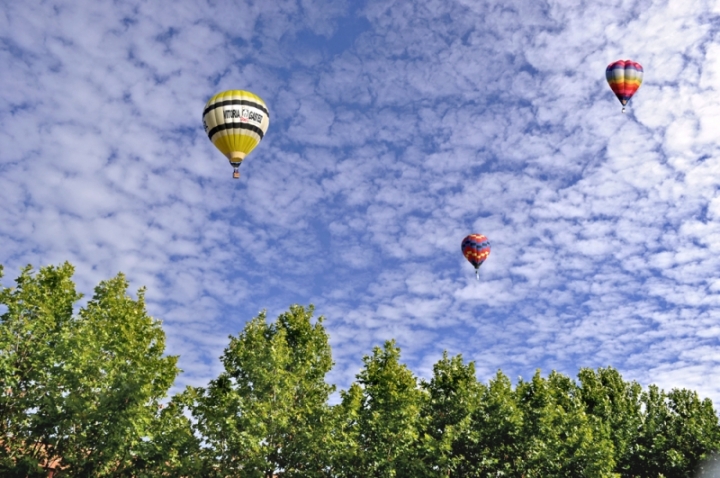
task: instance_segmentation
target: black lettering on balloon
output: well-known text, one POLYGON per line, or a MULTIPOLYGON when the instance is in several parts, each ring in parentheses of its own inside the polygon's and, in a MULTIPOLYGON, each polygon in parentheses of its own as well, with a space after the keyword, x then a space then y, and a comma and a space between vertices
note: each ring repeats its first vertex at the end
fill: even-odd
POLYGON ((224 110, 223 114, 225 120, 232 119, 238 119, 243 122, 245 122, 249 120, 254 122, 261 123, 263 119, 263 114, 257 113, 245 108, 240 110, 236 109, 228 109, 224 110))

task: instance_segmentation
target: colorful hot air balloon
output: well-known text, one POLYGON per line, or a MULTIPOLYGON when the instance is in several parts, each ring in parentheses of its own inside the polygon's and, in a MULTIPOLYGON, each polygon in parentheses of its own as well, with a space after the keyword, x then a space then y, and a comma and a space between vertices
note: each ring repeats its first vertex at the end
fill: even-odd
POLYGON ((609 85, 623 106, 622 111, 624 113, 626 104, 639 88, 642 82, 643 72, 642 66, 638 63, 628 60, 619 60, 607 66, 606 73, 606 78, 609 85))
POLYGON ((475 267, 476 273, 476 277, 479 281, 479 268, 489 255, 491 250, 489 242, 486 236, 479 234, 471 234, 463 239, 461 247, 463 253, 467 260, 475 267))
POLYGON ((261 98, 251 92, 239 90, 229 90, 217 94, 208 100, 203 113, 203 123, 205 130, 213 144, 227 157, 234 169, 233 178, 239 178, 238 168, 247 155, 259 144, 268 128, 269 124, 269 110, 261 98))

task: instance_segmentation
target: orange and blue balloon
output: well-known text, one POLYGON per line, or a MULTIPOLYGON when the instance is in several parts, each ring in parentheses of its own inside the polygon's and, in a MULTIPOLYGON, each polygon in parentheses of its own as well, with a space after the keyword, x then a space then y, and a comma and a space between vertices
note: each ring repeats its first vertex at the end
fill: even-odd
POLYGON ((479 278, 479 268, 489 255, 491 248, 487 237, 481 234, 471 234, 463 239, 461 247, 463 254, 470 263, 475 267, 476 273, 476 278, 479 278))
POLYGON ((606 78, 609 85, 623 106, 622 111, 625 112, 625 106, 641 85, 643 76, 643 68, 639 63, 628 60, 619 60, 608 65, 606 72, 606 78))

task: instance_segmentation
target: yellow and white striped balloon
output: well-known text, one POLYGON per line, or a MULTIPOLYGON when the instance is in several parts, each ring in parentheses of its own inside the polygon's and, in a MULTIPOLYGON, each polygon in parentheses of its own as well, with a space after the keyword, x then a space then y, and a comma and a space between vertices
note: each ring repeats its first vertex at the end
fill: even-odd
POLYGON ((233 178, 239 178, 238 168, 247 155, 257 146, 264 136, 269 126, 269 111, 263 100, 258 96, 250 92, 241 90, 230 90, 216 94, 207 102, 203 114, 203 123, 205 130, 213 144, 227 157, 234 169, 233 178))

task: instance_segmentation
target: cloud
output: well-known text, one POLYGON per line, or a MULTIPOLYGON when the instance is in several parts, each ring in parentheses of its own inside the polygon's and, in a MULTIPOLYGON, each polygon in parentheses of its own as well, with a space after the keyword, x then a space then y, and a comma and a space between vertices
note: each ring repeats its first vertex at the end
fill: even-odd
POLYGON ((6 5, 0 19, 0 215, 0 257, 8 277, 23 264, 75 263, 79 288, 88 294, 97 282, 124 270, 134 288, 147 285, 150 312, 165 322, 169 353, 180 354, 184 372, 176 386, 202 383, 219 372, 218 358, 228 338, 263 308, 272 317, 294 303, 315 303, 330 332, 336 366, 330 378, 343 387, 351 382, 364 354, 388 338, 397 338, 408 364, 426 377, 444 349, 476 361, 479 378, 486 379, 499 368, 512 377, 528 377, 538 368, 574 374, 581 366, 615 366, 629 379, 695 389, 718 401, 720 389, 708 382, 718 338, 712 318, 718 306, 718 147, 720 57, 717 4, 711 2, 611 1, 572 6, 559 2, 341 2, 284 0, 275 3, 189 0, 178 3, 57 3, 6 5), (256 91, 270 107, 271 125, 262 143, 242 165, 240 181, 231 181, 229 166, 202 133, 199 114, 211 94, 231 87, 256 91), (625 114, 604 81, 605 65, 619 58, 634 58, 646 68, 644 82, 625 114), (471 231, 487 234, 493 249, 477 280, 460 253, 460 240, 471 231))

